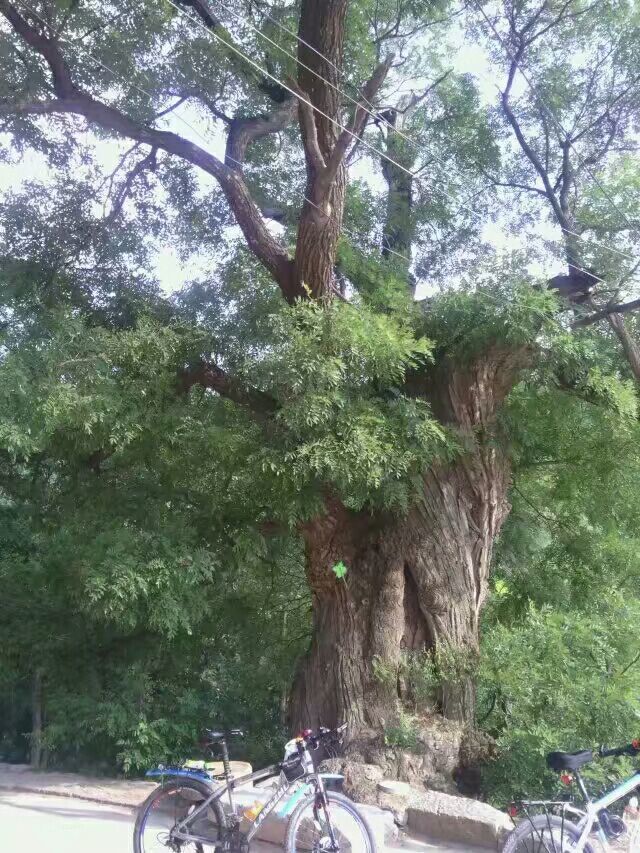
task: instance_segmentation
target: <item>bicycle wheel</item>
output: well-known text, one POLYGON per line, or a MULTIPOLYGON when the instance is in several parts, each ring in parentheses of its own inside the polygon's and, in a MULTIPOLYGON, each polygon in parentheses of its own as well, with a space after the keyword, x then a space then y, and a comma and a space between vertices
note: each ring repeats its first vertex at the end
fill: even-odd
MULTIPOLYGON (((555 815, 548 815, 542 814, 529 819, 524 819, 508 836, 503 847, 502 853, 572 853, 580 837, 580 829, 573 823, 555 815)), ((595 853, 590 843, 586 843, 584 847, 584 853, 595 853)))
POLYGON ((214 847, 220 835, 220 830, 225 824, 222 808, 218 800, 211 803, 205 812, 189 826, 189 833, 198 836, 207 841, 182 841, 174 837, 172 832, 177 823, 183 820, 210 796, 211 791, 206 785, 195 780, 180 780, 174 779, 156 788, 139 809, 134 829, 134 853, 166 853, 171 850, 180 853, 204 853, 205 847, 214 847))
POLYGON ((293 812, 287 832, 285 847, 286 853, 320 853, 333 850, 330 830, 331 826, 339 853, 376 853, 376 845, 374 835, 368 820, 346 796, 333 792, 327 792, 328 805, 326 811, 319 802, 315 794, 304 799, 293 812))

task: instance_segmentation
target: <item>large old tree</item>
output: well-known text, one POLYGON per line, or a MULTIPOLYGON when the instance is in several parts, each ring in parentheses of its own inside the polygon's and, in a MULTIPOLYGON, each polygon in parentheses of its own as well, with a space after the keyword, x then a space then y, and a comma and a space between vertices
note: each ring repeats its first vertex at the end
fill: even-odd
MULTIPOLYGON (((82 227, 68 200, 78 188, 60 180, 46 209, 53 221, 67 215, 72 238, 56 253, 7 206, 3 255, 15 265, 37 258, 43 280, 38 303, 62 281, 72 314, 118 290, 99 266, 115 264, 105 249, 110 236, 128 227, 203 254, 211 268, 166 312, 149 309, 171 354, 149 344, 113 355, 104 342, 65 360, 56 375, 72 387, 86 380, 76 365, 90 358, 113 359, 112 382, 129 371, 154 403, 125 417, 141 422, 129 431, 105 428, 114 409, 107 406, 84 438, 83 457, 94 476, 109 477, 137 433, 169 406, 192 443, 192 479, 184 477, 183 490, 197 489, 197 471, 229 461, 197 454, 209 444, 193 435, 235 436, 230 469, 211 498, 211 523, 221 537, 237 528, 241 489, 261 536, 295 535, 302 540, 313 607, 313 635, 290 694, 291 725, 349 722, 355 741, 377 736, 415 702, 404 661, 413 653, 430 652, 439 670, 439 712, 454 723, 474 724, 474 670, 494 542, 509 511, 509 442, 496 426, 500 407, 523 373, 543 364, 570 393, 598 394, 575 366, 580 346, 568 356, 569 324, 606 334, 609 320, 638 378, 640 363, 633 330, 623 318, 634 274, 638 187, 633 131, 639 117, 640 41, 631 6, 570 0, 461 9, 401 0, 300 0, 300 4, 188 2, 1 0, 0 112, 9 152, 36 150, 63 174, 83 174, 86 218, 82 227), (566 308, 526 276, 524 262, 556 258, 558 269, 597 266, 599 283, 586 306, 566 308), (470 78, 448 67, 445 38, 481 42, 496 74, 505 73, 499 101, 485 110, 470 78), (531 247, 515 261, 498 261, 479 231, 504 203, 499 227, 529 235, 531 247), (121 143, 115 168, 101 164, 94 147, 105 138, 121 143), (551 242, 531 224, 548 210, 559 228, 551 242), (436 298, 414 300, 420 280, 442 286, 436 298), (363 163, 375 179, 362 181, 363 163), (242 241, 228 235, 239 225, 242 241)), ((92 311, 90 328, 132 331, 138 318, 92 311)), ((20 446, 16 457, 46 450, 20 446)), ((127 299, 137 291, 134 269, 127 299)))

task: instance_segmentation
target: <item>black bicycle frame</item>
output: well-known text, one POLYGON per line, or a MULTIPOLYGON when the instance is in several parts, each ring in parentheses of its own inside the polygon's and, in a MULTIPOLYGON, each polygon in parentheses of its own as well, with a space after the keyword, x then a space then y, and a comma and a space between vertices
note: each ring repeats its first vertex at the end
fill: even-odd
MULTIPOLYGON (((194 821, 214 802, 221 799, 228 791, 231 809, 235 812, 232 795, 233 789, 249 782, 259 781, 278 776, 282 768, 282 764, 276 764, 250 774, 228 779, 222 784, 214 789, 209 797, 185 818, 174 826, 171 834, 178 840, 211 844, 213 839, 195 835, 188 832, 188 825, 194 821)), ((276 788, 273 794, 261 809, 248 832, 244 834, 248 844, 257 833, 262 823, 284 797, 296 784, 301 783, 308 785, 313 781, 319 794, 324 795, 324 786, 320 775, 315 772, 306 774, 295 780, 282 782, 276 788)), ((226 820, 223 829, 229 830, 235 828, 235 824, 231 825, 226 820)))

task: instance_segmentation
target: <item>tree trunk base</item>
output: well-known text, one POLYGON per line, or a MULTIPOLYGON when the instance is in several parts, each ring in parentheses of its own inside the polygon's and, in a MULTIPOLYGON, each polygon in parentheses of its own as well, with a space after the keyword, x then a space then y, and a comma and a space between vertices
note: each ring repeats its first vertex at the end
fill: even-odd
POLYGON ((350 510, 338 497, 327 492, 323 512, 300 527, 306 550, 306 573, 313 601, 313 631, 311 645, 299 665, 291 696, 290 721, 293 730, 348 724, 347 749, 350 760, 379 767, 386 777, 444 791, 454 791, 457 778, 469 787, 474 777, 465 771, 478 763, 469 744, 475 739, 475 677, 478 662, 480 613, 487 593, 493 543, 509 510, 507 496, 510 480, 509 458, 501 443, 487 440, 495 411, 509 389, 525 354, 492 349, 474 363, 447 371, 433 379, 433 411, 444 424, 453 424, 466 441, 464 450, 451 462, 437 461, 422 475, 416 499, 405 514, 350 510), (338 578, 333 570, 339 563, 346 567, 338 578))
POLYGON ((368 738, 364 733, 348 746, 346 757, 350 760, 375 765, 382 770, 383 778, 400 780, 418 788, 427 788, 450 793, 456 793, 455 775, 460 765, 461 749, 465 735, 465 727, 460 723, 435 715, 430 718, 415 723, 411 735, 415 739, 413 743, 389 744, 389 737, 376 734, 368 738))
POLYGON ((348 745, 344 756, 323 762, 328 771, 341 773, 345 778, 345 792, 356 801, 377 804, 379 796, 377 786, 382 779, 403 781, 419 790, 426 789, 457 795, 478 796, 481 792, 481 767, 495 755, 494 742, 481 732, 471 731, 461 724, 436 715, 422 721, 415 727, 415 743, 410 747, 389 745, 379 734, 362 732, 359 737, 348 745))

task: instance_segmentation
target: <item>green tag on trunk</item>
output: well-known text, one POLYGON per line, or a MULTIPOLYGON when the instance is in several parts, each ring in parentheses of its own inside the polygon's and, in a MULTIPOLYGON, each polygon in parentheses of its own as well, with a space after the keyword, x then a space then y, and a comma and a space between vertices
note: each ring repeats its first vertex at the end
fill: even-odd
POLYGON ((332 567, 332 570, 335 574, 338 579, 344 579, 345 576, 348 570, 344 562, 340 561, 332 567))

